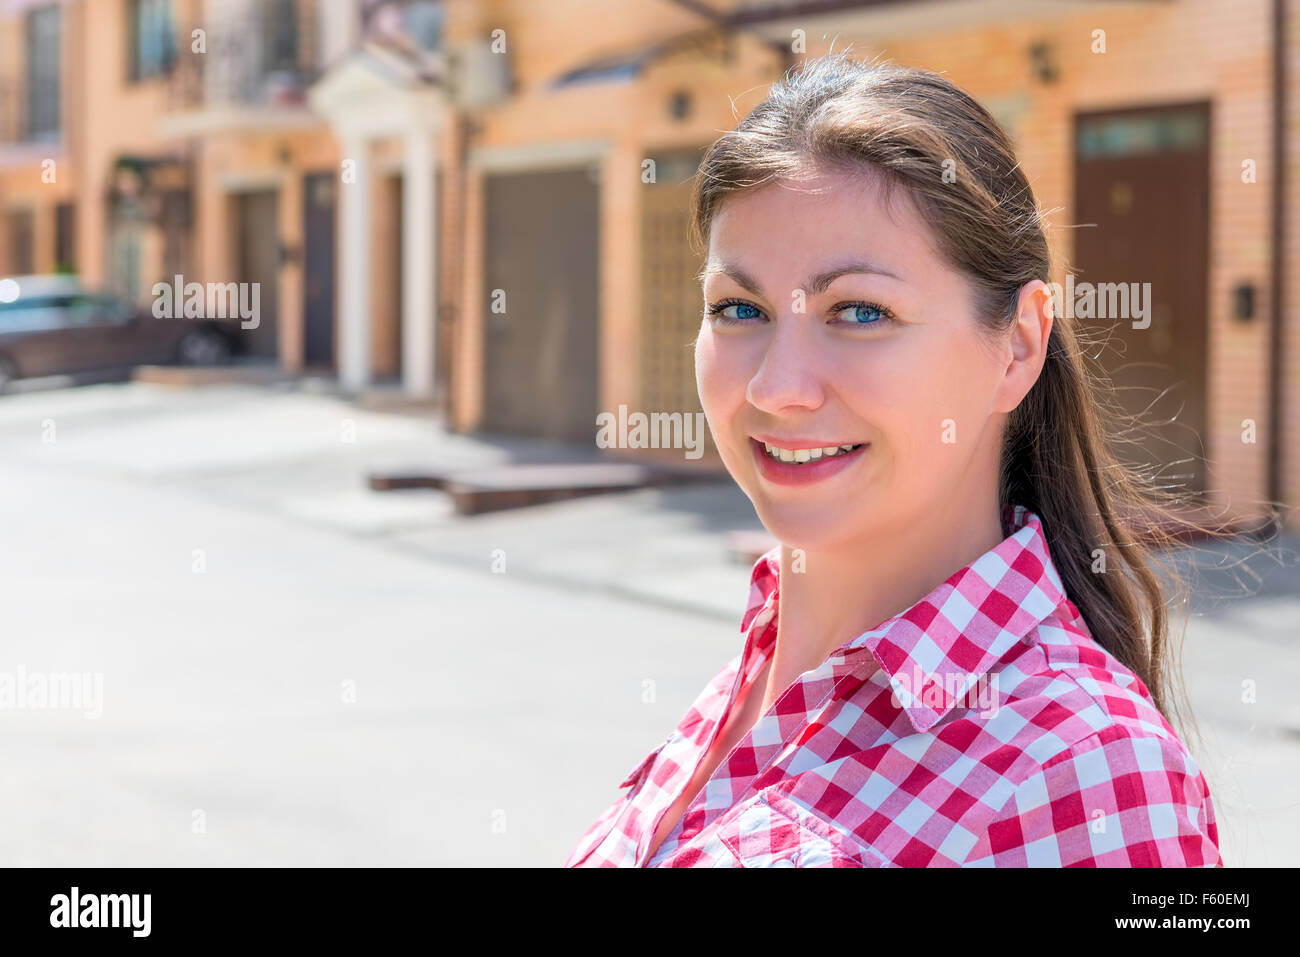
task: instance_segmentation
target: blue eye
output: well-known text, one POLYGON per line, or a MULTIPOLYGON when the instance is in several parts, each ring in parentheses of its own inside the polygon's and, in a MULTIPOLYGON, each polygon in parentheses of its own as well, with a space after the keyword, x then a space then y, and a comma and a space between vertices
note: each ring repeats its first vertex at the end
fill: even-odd
MULTIPOLYGON (((844 325, 852 325, 860 327, 886 324, 893 320, 893 313, 885 307, 865 301, 844 302, 830 310, 831 315, 838 318, 839 314, 851 311, 847 319, 841 320, 844 325)), ((762 311, 750 303, 735 299, 725 299, 708 307, 707 315, 724 324, 744 325, 762 319, 763 315, 762 311), (730 309, 736 309, 736 315, 729 314, 730 309)))
POLYGON ((851 311, 847 323, 855 325, 873 325, 888 321, 891 315, 886 309, 871 303, 863 302, 844 303, 833 310, 836 314, 851 311))
POLYGON ((717 318, 726 323, 745 323, 756 319, 762 315, 761 311, 751 304, 736 300, 724 300, 709 307, 708 314, 717 318), (738 314, 734 316, 726 314, 726 310, 737 308, 738 314))

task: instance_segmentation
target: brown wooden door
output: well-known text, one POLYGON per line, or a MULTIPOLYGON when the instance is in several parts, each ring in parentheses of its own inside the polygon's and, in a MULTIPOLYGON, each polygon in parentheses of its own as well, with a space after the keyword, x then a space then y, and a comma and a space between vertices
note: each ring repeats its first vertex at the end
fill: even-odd
POLYGON ((240 282, 259 283, 259 320, 256 328, 240 329, 240 337, 246 346, 246 354, 257 357, 278 359, 278 282, 280 263, 280 248, 278 222, 278 192, 273 189, 240 194, 237 201, 239 228, 239 260, 240 282))
POLYGON ((488 175, 485 185, 486 225, 484 308, 485 315, 484 430, 574 441, 594 441, 598 396, 598 186, 594 169, 579 169, 488 175), (504 300, 505 312, 494 311, 494 304, 504 300))
POLYGON ((26 209, 10 211, 6 216, 6 227, 8 231, 9 267, 6 271, 16 275, 31 274, 34 270, 34 253, 33 248, 34 234, 33 211, 26 209))
POLYGON ((1193 500, 1206 489, 1204 434, 1206 428, 1209 169, 1208 162, 1209 107, 1206 103, 1077 115, 1075 125, 1075 249, 1072 267, 1075 283, 1151 283, 1145 319, 1135 315, 1076 318, 1076 323, 1096 344, 1090 349, 1117 386, 1116 398, 1124 412, 1138 416, 1147 429, 1115 438, 1114 447, 1121 460, 1157 476, 1156 485, 1185 489, 1193 500), (1133 326, 1150 320, 1146 329, 1133 326))
POLYGON ((335 243, 336 172, 305 174, 303 182, 304 242, 304 362, 306 366, 333 369, 335 362, 335 243))

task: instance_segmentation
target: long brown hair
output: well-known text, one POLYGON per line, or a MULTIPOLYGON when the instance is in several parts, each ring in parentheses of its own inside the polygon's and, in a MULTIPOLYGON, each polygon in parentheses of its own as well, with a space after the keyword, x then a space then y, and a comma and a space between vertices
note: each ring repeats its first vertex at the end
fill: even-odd
MULTIPOLYGON (((811 60, 773 86, 764 101, 706 150, 693 185, 691 241, 706 256, 711 223, 720 205, 731 193, 801 176, 812 169, 880 173, 888 190, 903 187, 931 229, 936 247, 952 266, 974 280, 976 312, 984 330, 995 337, 1015 322, 1020 289, 1033 279, 1049 283, 1053 262, 1043 217, 1005 131, 978 102, 940 75, 925 71, 857 61, 842 53, 811 60)), ((1145 426, 1123 412, 1109 380, 1080 348, 1081 335, 1068 315, 1055 317, 1040 378, 1007 420, 1000 469, 999 502, 1023 505, 1040 517, 1048 546, 1066 589, 1096 642, 1141 679, 1165 718, 1184 736, 1196 726, 1183 701, 1181 670, 1172 649, 1165 587, 1152 569, 1153 562, 1164 570, 1175 598, 1189 595, 1185 576, 1159 559, 1159 551, 1189 539, 1228 538, 1231 529, 1197 523, 1175 508, 1188 492, 1120 462, 1110 443, 1132 442, 1145 426)))

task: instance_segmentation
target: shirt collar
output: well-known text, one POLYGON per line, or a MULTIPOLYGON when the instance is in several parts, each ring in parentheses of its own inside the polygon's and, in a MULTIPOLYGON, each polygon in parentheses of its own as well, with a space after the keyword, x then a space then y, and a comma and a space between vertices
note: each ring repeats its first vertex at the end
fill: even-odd
MULTIPOLYGON (((919 733, 928 730, 959 702, 973 699, 973 688, 995 663, 1067 600, 1058 571, 1051 560, 1039 516, 1022 506, 1007 504, 1002 507, 1003 541, 945 580, 914 605, 840 647, 830 658, 841 663, 866 650, 885 672, 905 713, 919 733)), ((765 647, 774 640, 779 597, 780 545, 761 556, 752 569, 749 601, 740 626, 743 634, 761 614, 762 633, 755 644, 765 647)))

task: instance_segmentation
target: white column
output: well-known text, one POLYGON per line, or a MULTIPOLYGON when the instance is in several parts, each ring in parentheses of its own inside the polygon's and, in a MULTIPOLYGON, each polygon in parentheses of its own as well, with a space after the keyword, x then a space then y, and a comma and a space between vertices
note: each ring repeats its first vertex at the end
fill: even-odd
POLYGON ((320 61, 327 69, 331 69, 348 55, 357 43, 360 14, 358 0, 316 0, 315 11, 321 55, 320 61))
POLYGON ((341 136, 342 179, 339 192, 339 311, 340 332, 339 383, 345 391, 357 392, 369 384, 371 369, 370 340, 370 234, 371 222, 370 197, 369 142, 363 137, 352 134, 341 136))
POLYGON ((432 137, 429 131, 417 128, 407 136, 405 146, 402 254, 403 288, 402 341, 402 378, 405 394, 422 398, 433 398, 436 341, 435 314, 437 267, 435 246, 436 236, 436 211, 432 137))

